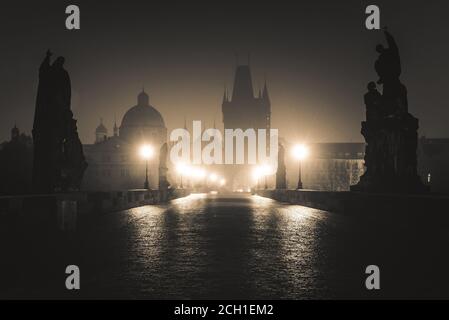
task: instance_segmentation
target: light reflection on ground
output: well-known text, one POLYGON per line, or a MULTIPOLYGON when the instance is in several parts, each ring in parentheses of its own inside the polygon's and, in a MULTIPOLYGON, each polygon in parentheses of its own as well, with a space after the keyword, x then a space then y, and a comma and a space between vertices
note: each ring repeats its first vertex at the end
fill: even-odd
POLYGON ((8 281, 7 289, 0 292, 0 296, 15 297, 135 298, 158 299, 299 299, 322 298, 366 298, 449 297, 446 272, 449 265, 446 258, 446 245, 437 242, 429 235, 423 236, 420 226, 411 227, 407 220, 400 228, 383 219, 376 219, 332 213, 296 205, 291 205, 249 194, 227 195, 194 194, 165 205, 147 206, 97 216, 81 226, 76 235, 57 239, 39 232, 30 239, 23 234, 15 238, 22 241, 15 246, 21 250, 9 250, 2 262, 8 264, 2 268, 3 279, 8 281), (76 293, 70 292, 61 287, 65 275, 62 271, 69 264, 80 265, 82 276, 82 290, 76 293), (364 286, 366 265, 377 264, 381 267, 383 288, 379 293, 368 292, 364 286), (32 264, 34 273, 28 272, 32 264))
MULTIPOLYGON (((299 206, 286 206, 275 201, 257 196, 194 194, 185 198, 175 200, 166 206, 147 206, 114 214, 115 218, 105 216, 105 220, 115 220, 120 229, 113 231, 111 236, 116 245, 117 260, 114 265, 111 276, 117 281, 113 284, 127 289, 118 295, 125 295, 143 297, 168 298, 298 298, 317 296, 326 296, 329 290, 325 281, 325 276, 318 267, 319 261, 327 258, 322 237, 322 220, 329 219, 329 214, 321 211, 299 206)), ((103 283, 97 282, 93 291, 113 293, 114 289, 109 286, 102 288, 103 283)))

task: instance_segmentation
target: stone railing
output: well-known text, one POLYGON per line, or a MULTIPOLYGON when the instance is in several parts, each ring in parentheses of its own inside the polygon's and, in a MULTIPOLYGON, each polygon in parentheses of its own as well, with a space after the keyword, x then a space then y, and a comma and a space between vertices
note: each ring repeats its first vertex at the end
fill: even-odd
POLYGON ((61 230, 73 229, 76 227, 77 222, 80 218, 85 219, 98 214, 128 209, 140 206, 163 203, 173 199, 184 197, 190 194, 190 190, 186 189, 153 190, 138 189, 112 192, 81 192, 64 194, 42 195, 6 196, 0 196, 0 222, 5 225, 18 223, 21 224, 34 225, 38 228, 51 228, 58 225, 61 230))
POLYGON ((174 199, 186 196, 190 194, 190 191, 186 189, 172 189, 163 191, 158 190, 135 189, 135 190, 103 192, 95 192, 87 193, 87 197, 86 201, 80 203, 81 207, 79 209, 80 214, 89 213, 100 213, 123 210, 140 206, 163 203, 168 201, 174 199))
POLYGON ((418 219, 422 219, 427 214, 431 214, 433 218, 439 217, 443 220, 448 220, 449 216, 449 196, 428 194, 374 194, 354 192, 332 192, 308 190, 260 190, 255 193, 261 196, 292 204, 296 204, 332 212, 347 214, 360 214, 379 216, 385 215, 399 217, 411 217, 412 215, 418 219))

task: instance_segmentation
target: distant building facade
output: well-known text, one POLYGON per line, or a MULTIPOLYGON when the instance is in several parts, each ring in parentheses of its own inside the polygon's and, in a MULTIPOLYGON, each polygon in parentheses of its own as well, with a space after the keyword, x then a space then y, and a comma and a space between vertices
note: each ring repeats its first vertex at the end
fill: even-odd
POLYGON ((449 139, 445 138, 429 138, 423 137, 419 140, 418 147, 418 172, 423 182, 430 187, 431 192, 445 194, 449 194, 449 139))
MULTIPOLYGON (((349 186, 357 184, 365 169, 364 165, 365 147, 365 143, 314 143, 307 145, 310 149, 310 155, 302 164, 302 180, 305 189, 329 191, 349 191, 349 186)), ((438 139, 422 137, 419 141, 418 146, 418 172, 421 178, 422 182, 430 187, 432 193, 449 194, 449 139, 445 138, 438 139)), ((288 173, 289 185, 290 188, 295 188, 297 183, 297 170, 292 170, 288 173)))
POLYGON ((11 136, 10 140, 0 144, 0 195, 14 195, 31 193, 32 189, 32 183, 31 179, 32 175, 33 159, 33 144, 31 136, 21 133, 15 125, 11 131, 11 136))
POLYGON ((308 145, 310 151, 309 156, 302 164, 302 181, 305 189, 335 191, 349 191, 350 186, 357 184, 365 169, 364 167, 365 143, 315 143, 308 145))
POLYGON ((143 188, 145 179, 145 160, 140 157, 139 150, 142 145, 151 145, 155 152, 152 158, 148 161, 149 181, 150 188, 158 189, 159 167, 159 152, 161 147, 167 140, 167 129, 163 118, 157 109, 150 105, 148 95, 143 91, 137 96, 137 104, 129 109, 125 114, 119 128, 115 122, 112 136, 108 136, 108 131, 102 121, 96 129, 94 143, 83 145, 85 155, 89 165, 83 181, 83 190, 102 191, 137 189, 143 188))

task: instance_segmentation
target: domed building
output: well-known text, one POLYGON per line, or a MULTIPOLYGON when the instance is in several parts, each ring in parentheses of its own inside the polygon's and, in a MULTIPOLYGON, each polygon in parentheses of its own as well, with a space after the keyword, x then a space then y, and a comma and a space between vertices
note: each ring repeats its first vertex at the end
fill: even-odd
POLYGON ((95 143, 98 143, 106 140, 108 136, 108 132, 107 128, 103 125, 103 123, 102 119, 100 119, 100 123, 98 127, 96 129, 95 136, 96 134, 95 143))
POLYGON ((131 143, 140 142, 152 142, 156 144, 161 145, 166 142, 167 136, 167 130, 163 119, 160 113, 154 107, 149 104, 149 97, 143 90, 138 96, 138 104, 129 109, 124 116, 120 128, 120 138, 131 143))
POLYGON ((140 148, 145 145, 151 146, 154 151, 153 156, 148 161, 149 187, 155 190, 158 186, 159 151, 163 144, 167 142, 167 130, 163 117, 157 109, 149 104, 149 95, 143 90, 137 97, 137 105, 130 107, 123 117, 119 128, 115 121, 112 136, 108 136, 108 131, 102 120, 95 131, 95 139, 93 144, 83 146, 85 155, 89 165, 83 183, 83 189, 94 191, 105 191, 135 189, 144 188, 146 165, 146 160, 142 158, 139 152, 140 148))

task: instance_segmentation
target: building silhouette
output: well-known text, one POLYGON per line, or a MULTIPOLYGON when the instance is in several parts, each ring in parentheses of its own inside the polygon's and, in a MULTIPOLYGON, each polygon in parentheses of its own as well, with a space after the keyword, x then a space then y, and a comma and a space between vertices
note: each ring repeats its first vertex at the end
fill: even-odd
POLYGON ((447 164, 449 163, 449 138, 428 138, 423 136, 419 139, 418 148, 418 172, 423 182, 430 188, 431 192, 445 194, 449 194, 449 168, 447 164))
POLYGON ((15 125, 11 130, 11 135, 10 140, 0 143, 0 195, 15 195, 31 193, 32 189, 32 183, 31 179, 32 175, 33 159, 33 140, 30 136, 20 132, 19 128, 15 125))
POLYGON ((85 155, 89 164, 83 184, 83 190, 102 191, 136 189, 143 188, 145 176, 145 160, 141 158, 139 151, 140 147, 145 144, 151 145, 156 153, 149 161, 149 180, 150 188, 158 189, 159 161, 159 151, 161 147, 167 140, 167 129, 162 116, 157 109, 150 105, 148 95, 144 90, 137 96, 137 105, 130 108, 123 117, 119 128, 114 122, 112 137, 108 135, 108 130, 101 120, 95 131, 95 139, 93 144, 87 144, 83 145, 85 155))
MULTIPOLYGON (((365 171, 364 163, 365 149, 365 143, 308 143, 309 155, 302 163, 302 176, 303 188, 308 189, 326 191, 349 191, 351 185, 357 184, 365 171)), ((293 188, 297 178, 297 170, 294 170, 292 178, 293 188)))
POLYGON ((259 90, 258 95, 254 95, 250 66, 248 65, 240 65, 236 67, 232 94, 229 98, 227 89, 225 89, 222 106, 223 117, 223 121, 225 129, 237 129, 239 128, 243 130, 251 128, 256 129, 269 129, 271 125, 271 104, 266 81, 263 90, 259 90))
POLYGON ((108 137, 108 131, 106 127, 104 126, 103 121, 101 118, 99 126, 96 128, 95 135, 95 143, 99 143, 105 141, 108 137))
MULTIPOLYGON (((267 149, 269 144, 268 138, 271 125, 271 103, 266 81, 262 90, 259 89, 257 96, 254 93, 253 83, 252 79, 250 65, 237 65, 235 72, 232 94, 230 96, 226 87, 224 92, 222 106, 223 121, 224 129, 241 129, 244 131, 248 129, 253 129, 257 132, 258 129, 267 129, 267 149)), ((226 174, 229 185, 233 190, 238 189, 247 188, 253 185, 251 165, 248 164, 247 149, 247 140, 245 143, 245 164, 241 165, 235 164, 226 166, 226 174)), ((235 143, 234 145, 234 159, 235 157, 235 143)))

